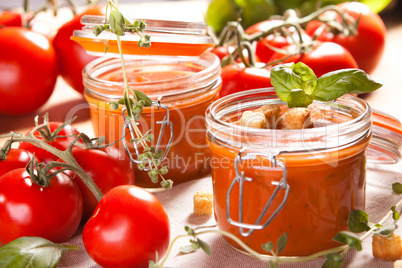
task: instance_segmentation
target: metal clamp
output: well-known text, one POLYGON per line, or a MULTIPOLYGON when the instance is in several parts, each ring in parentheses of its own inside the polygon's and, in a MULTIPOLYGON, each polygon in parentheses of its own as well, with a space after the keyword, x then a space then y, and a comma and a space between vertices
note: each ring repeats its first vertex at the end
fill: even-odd
MULTIPOLYGON (((155 148, 155 151, 158 151, 161 143, 163 134, 166 126, 170 126, 170 137, 163 155, 161 161, 165 159, 170 148, 174 137, 174 133, 173 124, 170 120, 169 108, 167 106, 160 103, 160 99, 152 102, 152 106, 157 107, 159 111, 161 108, 165 109, 165 115, 162 121, 157 121, 156 124, 160 124, 161 127, 155 148)), ((122 137, 126 136, 126 130, 128 129, 132 139, 134 140, 133 142, 135 152, 131 153, 128 147, 126 139, 124 137, 122 140, 124 147, 129 156, 130 160, 131 161, 139 165, 142 161, 138 158, 140 157, 140 152, 138 144, 135 140, 135 136, 133 126, 130 120, 126 115, 126 108, 122 108, 122 113, 124 121, 122 132, 122 137), (132 154, 136 154, 136 158, 133 157, 132 154)), ((151 169, 147 167, 142 170, 148 171, 151 169)), ((137 121, 135 125, 140 125, 137 121)))
POLYGON ((245 237, 250 235, 253 231, 262 229, 268 226, 284 206, 287 200, 289 192, 289 186, 287 183, 287 169, 284 163, 277 159, 277 154, 269 153, 270 154, 253 153, 249 152, 244 154, 246 148, 242 148, 235 159, 234 165, 236 176, 232 181, 227 193, 226 200, 226 216, 229 223, 240 228, 240 234, 245 237), (280 166, 283 170, 283 175, 280 181, 272 181, 271 184, 276 185, 276 187, 258 218, 254 224, 244 223, 243 220, 243 191, 244 183, 252 182, 252 178, 246 177, 244 175, 244 171, 240 172, 239 169, 239 165, 245 160, 253 160, 258 156, 262 156, 267 158, 272 163, 272 167, 280 166), (238 213, 239 221, 236 221, 231 218, 230 211, 230 198, 233 188, 237 182, 239 185, 239 209, 238 213), (280 189, 285 191, 283 199, 279 206, 276 209, 264 223, 261 222, 279 191, 280 189), (244 230, 248 228, 248 231, 244 230))

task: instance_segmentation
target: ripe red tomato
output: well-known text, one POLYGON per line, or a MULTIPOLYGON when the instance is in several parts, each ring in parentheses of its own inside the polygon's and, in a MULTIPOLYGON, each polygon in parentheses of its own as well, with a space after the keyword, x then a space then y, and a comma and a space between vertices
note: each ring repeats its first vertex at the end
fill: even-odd
POLYGON ((74 30, 80 30, 83 26, 80 21, 83 15, 103 15, 103 6, 95 6, 90 8, 81 14, 76 16, 70 21, 63 25, 58 31, 53 41, 53 44, 57 52, 57 55, 59 67, 59 72, 62 77, 72 88, 83 94, 84 88, 82 81, 82 70, 88 63, 97 58, 93 55, 89 55, 83 47, 70 39, 74 30))
MULTIPOLYGON (((317 40, 334 42, 340 44, 350 52, 356 61, 359 67, 368 73, 372 72, 378 64, 382 56, 385 46, 386 29, 384 24, 379 15, 371 11, 370 8, 362 3, 356 2, 347 2, 336 5, 342 10, 359 22, 356 35, 345 36, 343 33, 335 34, 327 27, 325 31, 317 37, 317 40)), ((311 21, 306 28, 306 32, 311 36, 313 36, 316 29, 322 25, 322 23, 317 21, 311 21)), ((323 14, 322 17, 325 18, 335 17, 337 21, 341 22, 341 19, 337 13, 331 11, 323 14)))
POLYGON ((61 243, 67 241, 76 231, 81 219, 83 205, 82 196, 79 189, 71 179, 64 174, 58 174, 50 180, 50 186, 46 187, 41 186, 32 182, 25 168, 19 168, 11 171, 0 177, 0 243, 5 244, 13 240, 23 236, 37 236, 42 237, 56 243, 61 243))
MULTIPOLYGON (((85 172, 89 174, 100 189, 103 194, 113 188, 120 185, 133 185, 135 179, 134 171, 130 161, 124 151, 121 150, 114 146, 110 146, 103 149, 86 149, 79 147, 74 148, 72 152, 75 159, 85 172)), ((76 176, 76 178, 72 172, 66 172, 77 184, 82 192, 84 203, 84 207, 82 220, 85 221, 90 217, 97 206, 98 202, 92 193, 84 183, 82 182, 80 177, 76 176)))
POLYGON ((0 49, 1 53, 0 62, 0 98, 2 101, 0 108, 0 114, 15 115, 27 114, 33 112, 44 104, 49 98, 53 92, 57 77, 57 60, 55 50, 46 37, 42 35, 20 27, 6 27, 0 29, 0 49))
POLYGON ((224 46, 217 46, 213 48, 210 51, 219 57, 220 61, 221 60, 226 56, 230 53, 229 52, 228 47, 224 46))
POLYGON ((106 193, 99 203, 94 213, 85 225, 82 236, 84 245, 90 257, 97 263, 103 267, 148 267, 149 260, 155 260, 156 250, 160 259, 164 256, 168 248, 170 237, 170 228, 169 219, 165 210, 159 200, 152 194, 142 188, 135 186, 118 186, 106 193))
MULTIPOLYGON (((256 49, 256 54, 262 63, 263 62, 268 63, 271 57, 275 51, 269 47, 281 48, 293 44, 295 40, 296 42, 300 42, 299 35, 294 27, 288 27, 287 29, 292 37, 278 32, 274 34, 270 34, 261 40, 257 42, 256 49)), ((271 28, 280 25, 285 22, 281 20, 266 20, 253 25, 246 30, 246 34, 252 34, 263 31, 266 31, 271 28)), ((311 37, 305 33, 305 31, 301 29, 301 34, 303 43, 311 43, 311 37)))
POLYGON ((270 72, 266 69, 254 67, 249 67, 245 68, 238 65, 231 64, 222 68, 221 76, 222 78, 222 88, 219 94, 220 97, 222 97, 233 93, 251 89, 263 88, 272 86, 270 80, 270 72))
MULTIPOLYGON (((339 45, 335 43, 329 42, 315 42, 313 45, 313 49, 302 54, 298 54, 290 57, 280 63, 288 63, 292 62, 296 63, 300 61, 304 63, 310 67, 318 77, 328 72, 333 71, 340 69, 353 68, 359 68, 356 62, 350 53, 346 49, 339 45)), ((276 61, 288 56, 288 55, 276 52, 271 57, 270 61, 276 61)), ((294 53, 297 49, 295 45, 291 45, 285 48, 288 52, 294 53)))
MULTIPOLYGON (((53 147, 63 151, 70 145, 74 138, 79 132, 75 128, 70 125, 67 125, 58 133, 58 137, 53 140, 45 141, 53 147)), ((58 157, 46 150, 39 148, 28 142, 21 142, 18 148, 20 149, 24 149, 33 153, 42 161, 46 163, 58 160, 58 157)), ((64 123, 61 122, 49 122, 49 128, 52 133, 60 126, 64 123)), ((41 139, 39 131, 37 131, 33 134, 37 137, 41 139)))
POLYGON ((22 25, 22 16, 20 13, 10 10, 8 10, 1 13, 0 14, 0 27, 5 26, 16 26, 21 27, 22 25))
MULTIPOLYGON (((12 148, 8 153, 6 159, 0 161, 0 177, 9 171, 19 168, 25 168, 27 164, 33 157, 32 153, 26 150, 20 149, 16 149, 12 148)), ((34 157, 38 160, 36 156, 34 157)))

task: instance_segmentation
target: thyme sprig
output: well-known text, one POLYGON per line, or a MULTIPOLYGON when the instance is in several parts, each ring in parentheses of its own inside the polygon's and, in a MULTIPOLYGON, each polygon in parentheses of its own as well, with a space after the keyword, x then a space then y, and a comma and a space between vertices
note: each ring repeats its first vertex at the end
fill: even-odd
MULTIPOLYGON (((162 268, 168 257, 175 243, 180 239, 186 237, 193 237, 190 241, 190 245, 182 247, 179 249, 182 254, 191 253, 200 248, 210 256, 213 252, 207 243, 200 239, 200 236, 209 233, 216 233, 228 237, 236 243, 245 251, 254 257, 268 263, 271 268, 277 267, 279 263, 297 263, 309 261, 325 256, 326 258, 322 266, 324 268, 338 268, 342 267, 344 259, 350 249, 354 249, 358 251, 362 251, 362 242, 366 239, 374 234, 385 236, 391 236, 396 227, 394 223, 385 223, 392 217, 395 221, 399 219, 395 213, 399 210, 402 205, 402 198, 396 205, 392 206, 386 215, 377 223, 370 222, 368 214, 362 210, 353 210, 349 216, 347 224, 349 231, 341 231, 332 239, 344 245, 321 251, 308 256, 300 257, 283 257, 278 255, 285 249, 287 242, 287 234, 285 233, 280 236, 276 243, 276 248, 274 251, 274 244, 270 241, 262 245, 263 250, 272 255, 263 255, 247 246, 241 239, 230 233, 216 228, 216 225, 212 226, 203 226, 195 228, 185 227, 186 234, 176 236, 171 242, 164 258, 158 261, 158 258, 149 261, 149 268, 162 268), (355 233, 364 233, 363 235, 359 236, 355 233)), ((392 186, 394 193, 398 194, 402 194, 402 184, 395 182, 392 186)))
POLYGON ((167 180, 162 176, 168 173, 167 167, 162 165, 162 161, 164 153, 162 150, 157 150, 151 144, 155 137, 149 131, 143 135, 136 122, 140 119, 144 107, 149 107, 153 105, 152 100, 144 93, 130 87, 128 81, 122 49, 121 38, 126 32, 136 34, 140 37, 138 43, 138 47, 147 48, 151 47, 150 35, 146 34, 142 34, 146 28, 146 21, 128 21, 119 10, 117 4, 113 3, 112 1, 108 0, 107 9, 109 9, 109 19, 105 18, 105 22, 110 22, 107 24, 95 26, 93 32, 96 36, 105 31, 115 34, 121 60, 124 85, 123 99, 110 103, 110 109, 117 110, 122 105, 126 107, 127 118, 132 126, 135 137, 132 138, 131 141, 141 145, 143 151, 138 157, 140 162, 138 166, 139 170, 149 170, 148 175, 153 183, 157 183, 161 177, 160 184, 162 188, 169 189, 174 185, 172 180, 167 180))

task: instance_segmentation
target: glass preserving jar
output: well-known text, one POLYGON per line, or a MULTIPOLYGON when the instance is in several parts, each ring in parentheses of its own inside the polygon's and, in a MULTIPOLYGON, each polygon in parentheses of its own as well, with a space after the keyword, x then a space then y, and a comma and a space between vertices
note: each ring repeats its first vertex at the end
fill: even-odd
MULTIPOLYGON (((147 30, 151 35, 152 46, 148 49, 136 47, 138 35, 126 35, 122 37, 122 44, 125 55, 125 66, 129 84, 132 89, 144 92, 149 97, 153 100, 155 105, 151 107, 145 107, 138 122, 138 126, 142 133, 147 133, 150 129, 155 138, 154 144, 157 148, 168 151, 162 163, 166 164, 169 171, 163 178, 172 180, 175 184, 202 177, 210 173, 210 150, 205 140, 206 127, 205 122, 205 111, 210 104, 218 98, 218 93, 221 87, 220 68, 220 61, 218 57, 211 53, 204 51, 213 45, 212 39, 205 35, 206 24, 147 20, 147 30)), ((97 136, 105 136, 109 143, 116 142, 123 149, 127 147, 134 159, 138 159, 138 152, 135 144, 129 141, 133 138, 125 124, 124 111, 110 109, 109 103, 123 98, 124 85, 121 58, 107 57, 101 57, 88 64, 83 72, 83 80, 85 88, 84 95, 90 106, 91 121, 94 127, 94 131, 97 136)), ((95 38, 91 32, 85 29, 81 31, 76 31, 73 38, 91 52, 102 52, 104 38, 110 38, 109 33, 95 38)), ((152 183, 147 171, 139 170, 135 164, 136 185, 149 188, 159 188, 159 184, 152 183)), ((101 18, 90 16, 83 19, 88 27, 98 23, 101 18)), ((112 54, 118 52, 115 40, 109 40, 109 50, 112 54)))
MULTIPOLYGON (((399 160, 401 155, 402 129, 400 122, 393 118, 381 113, 373 112, 367 103, 360 99, 350 95, 345 95, 333 103, 313 102, 314 110, 322 117, 321 127, 292 130, 272 129, 260 129, 241 126, 237 123, 244 111, 256 109, 267 104, 279 104, 283 114, 288 108, 275 94, 273 88, 254 90, 233 94, 220 99, 211 104, 206 113, 207 129, 207 140, 211 150, 211 160, 215 218, 219 229, 232 233, 257 252, 266 254, 261 245, 271 240, 274 244, 282 234, 287 233, 288 242, 281 256, 305 256, 340 245, 331 239, 340 231, 346 230, 348 216, 352 210, 365 208, 366 160, 371 160, 383 163, 393 163, 399 160)), ((226 239, 233 247, 239 247, 234 241, 226 239)))

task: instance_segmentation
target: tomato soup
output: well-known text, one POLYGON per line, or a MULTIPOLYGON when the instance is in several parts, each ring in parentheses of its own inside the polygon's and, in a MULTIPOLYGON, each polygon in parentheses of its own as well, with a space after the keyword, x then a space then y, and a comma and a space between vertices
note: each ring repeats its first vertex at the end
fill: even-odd
MULTIPOLYGON (((172 133, 173 139, 164 163, 169 171, 163 178, 172 180, 175 184, 199 178, 210 173, 210 150, 205 140, 205 111, 210 104, 216 100, 221 86, 219 59, 211 53, 205 53, 198 57, 179 57, 155 56, 128 58, 126 62, 126 70, 130 86, 134 89, 142 91, 155 101, 159 101, 169 109, 169 118, 173 128, 165 127, 161 139, 160 149, 166 150, 172 133)), ((109 142, 117 142, 116 146, 124 147, 122 142, 124 127, 124 121, 121 108, 117 110, 110 110, 109 102, 123 98, 123 78, 121 68, 121 62, 117 59, 106 58, 96 60, 87 66, 84 73, 85 96, 90 106, 91 119, 97 136, 105 136, 109 142)), ((161 127, 160 123, 167 114, 165 110, 157 107, 145 107, 138 123, 143 134, 150 130, 155 137, 155 143, 158 139, 161 127)), ((158 188, 159 184, 152 183, 146 171, 136 170, 136 184, 143 187, 158 188)), ((130 142, 131 136, 127 134, 125 138, 133 158, 137 158, 134 148, 130 142)))
MULTIPOLYGON (((352 96, 340 97, 336 103, 315 103, 316 109, 323 115, 319 118, 327 117, 327 123, 315 128, 291 130, 247 128, 236 124, 243 111, 257 108, 266 104, 278 104, 285 110, 285 104, 276 97, 271 89, 260 89, 228 96, 213 103, 207 111, 207 120, 208 126, 207 139, 212 152, 211 161, 215 216, 219 229, 230 232, 241 239, 251 248, 260 253, 266 254, 261 245, 270 241, 275 244, 279 236, 287 232, 288 239, 287 244, 281 256, 306 256, 341 244, 331 241, 337 233, 347 229, 347 220, 351 210, 365 208, 366 153, 371 137, 371 109, 365 102, 352 96)), ((239 247, 233 240, 227 240, 232 246, 239 247)))

